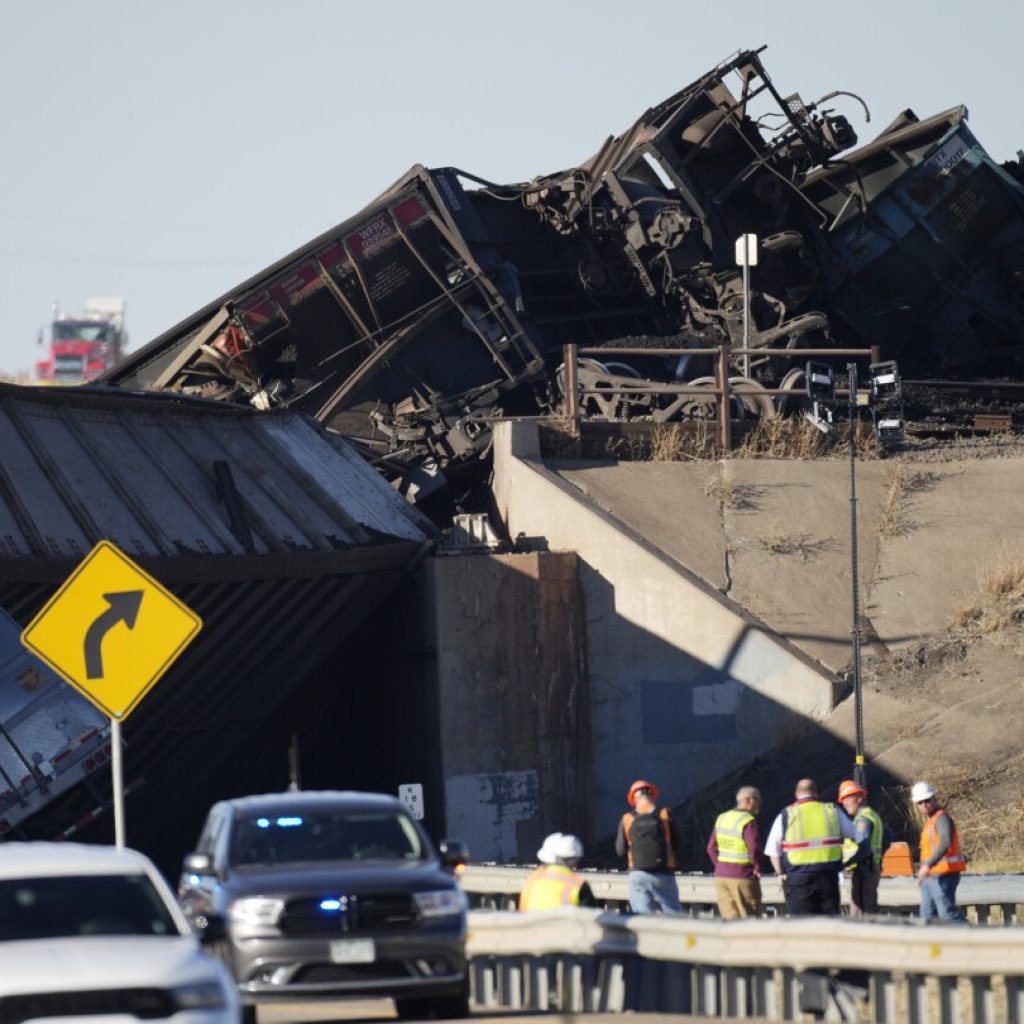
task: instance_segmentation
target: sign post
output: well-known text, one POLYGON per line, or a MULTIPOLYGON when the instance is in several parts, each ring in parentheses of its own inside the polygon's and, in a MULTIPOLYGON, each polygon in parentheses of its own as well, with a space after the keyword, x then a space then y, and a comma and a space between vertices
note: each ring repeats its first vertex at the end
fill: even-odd
MULTIPOLYGON (((749 350, 749 270, 751 266, 756 266, 758 261, 758 240, 756 234, 744 234, 737 239, 735 245, 735 252, 736 264, 743 268, 742 288, 743 292, 743 350, 749 350)), ((750 378, 750 358, 749 351, 745 351, 743 358, 743 376, 750 378)))
POLYGON ((200 617, 108 540, 97 544, 22 632, 22 643, 111 719, 111 753, 116 846, 125 846, 121 724, 191 642, 203 626, 200 617))

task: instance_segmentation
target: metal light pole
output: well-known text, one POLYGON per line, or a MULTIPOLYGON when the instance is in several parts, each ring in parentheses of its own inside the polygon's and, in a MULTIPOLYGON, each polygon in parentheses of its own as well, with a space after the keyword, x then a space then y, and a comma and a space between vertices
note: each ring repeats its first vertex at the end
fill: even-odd
POLYGON ((857 425, 857 365, 851 362, 848 368, 850 503, 851 567, 852 602, 852 626, 851 631, 855 718, 855 754, 854 779, 861 786, 866 786, 866 764, 864 748, 863 704, 860 659, 859 592, 856 483, 857 425))

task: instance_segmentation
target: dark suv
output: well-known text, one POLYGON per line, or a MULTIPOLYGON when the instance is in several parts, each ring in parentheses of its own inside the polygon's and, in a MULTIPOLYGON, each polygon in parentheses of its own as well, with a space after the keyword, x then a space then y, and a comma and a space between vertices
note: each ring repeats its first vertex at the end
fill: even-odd
POLYGON ((236 979, 247 1022, 255 1022, 256 1004, 276 1000, 327 999, 353 995, 393 996, 400 1017, 459 1017, 468 1015, 468 979, 465 954, 466 900, 452 869, 466 859, 460 843, 442 843, 443 856, 395 797, 364 792, 296 792, 238 798, 213 805, 195 851, 185 858, 178 888, 180 905, 208 948, 223 957, 236 979))

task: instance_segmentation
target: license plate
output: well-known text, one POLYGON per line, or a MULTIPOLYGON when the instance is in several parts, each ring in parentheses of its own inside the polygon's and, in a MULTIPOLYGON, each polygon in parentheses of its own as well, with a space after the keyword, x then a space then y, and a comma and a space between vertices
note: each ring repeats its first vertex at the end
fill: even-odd
POLYGON ((375 961, 375 945, 373 939, 353 939, 349 940, 333 940, 330 944, 330 956, 332 963, 366 963, 375 961))

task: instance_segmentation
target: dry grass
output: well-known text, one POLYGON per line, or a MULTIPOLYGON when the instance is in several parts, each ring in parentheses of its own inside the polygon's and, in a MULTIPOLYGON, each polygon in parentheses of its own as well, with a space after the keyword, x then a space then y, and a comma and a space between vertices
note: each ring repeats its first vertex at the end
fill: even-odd
POLYGON ((876 546, 875 561, 868 576, 869 587, 878 582, 883 556, 882 542, 911 534, 917 526, 914 519, 914 496, 932 490, 942 478, 936 472, 914 469, 901 461, 888 465, 882 484, 883 492, 882 503, 878 518, 877 531, 880 543, 876 546))
POLYGON ((973 636, 980 636, 1004 630, 1024 622, 1024 551, 1004 548, 996 565, 980 578, 975 592, 958 609, 955 615, 955 625, 973 636))
POLYGON ((563 458, 570 459, 579 458, 583 455, 578 425, 570 416, 550 417, 539 431, 541 448, 545 457, 558 459, 563 458))
POLYGON ((933 489, 941 478, 937 473, 915 469, 904 463, 895 463, 888 466, 883 482, 883 501, 879 517, 878 530, 879 537, 884 540, 909 534, 915 527, 912 515, 914 496, 933 489))
POLYGON ((650 440, 651 459, 657 461, 677 461, 685 451, 683 432, 677 423, 665 426, 660 425, 653 430, 650 440))
MULTIPOLYGON (((733 454, 741 459, 750 457, 805 460, 823 458, 849 457, 849 423, 839 423, 826 435, 804 418, 788 418, 762 419, 745 435, 733 454)), ((858 422, 856 437, 858 456, 862 458, 878 458, 879 450, 871 424, 858 422)))
MULTIPOLYGON (((717 443, 717 422, 712 419, 697 419, 664 424, 650 424, 650 430, 642 433, 631 432, 602 441, 582 440, 574 422, 569 417, 551 417, 541 427, 542 454, 550 458, 613 458, 624 461, 713 461, 724 456, 717 443)), ((763 418, 750 425, 740 436, 738 431, 735 447, 725 457, 805 460, 848 456, 849 423, 841 422, 826 435, 803 418, 763 418)), ((880 452, 870 425, 860 422, 857 426, 858 458, 875 459, 880 452)))
POLYGON ((649 433, 628 435, 608 439, 600 450, 592 453, 597 457, 609 456, 626 461, 709 461, 718 457, 714 426, 702 420, 687 424, 661 424, 653 426, 649 433))
POLYGON ((804 419, 789 418, 762 419, 747 432, 735 450, 734 455, 741 458, 813 459, 827 456, 835 442, 834 434, 826 435, 804 419))
POLYGON ((765 551, 777 555, 788 555, 802 552, 803 535, 780 534, 774 531, 757 537, 757 542, 765 551))
POLYGON ((757 542, 762 549, 771 554, 781 556, 799 555, 801 559, 806 561, 823 552, 831 549, 835 543, 832 539, 816 540, 807 534, 781 534, 774 531, 757 537, 757 542))
POLYGON ((694 422, 686 429, 678 423, 656 425, 648 438, 649 458, 656 461, 705 460, 715 457, 715 432, 712 424, 707 421, 700 420, 694 422))
POLYGON ((726 463, 720 463, 709 471, 703 481, 702 490, 705 495, 715 501, 719 511, 729 510, 736 511, 754 511, 757 507, 757 498, 763 493, 763 488, 753 484, 738 483, 725 471, 726 463))

